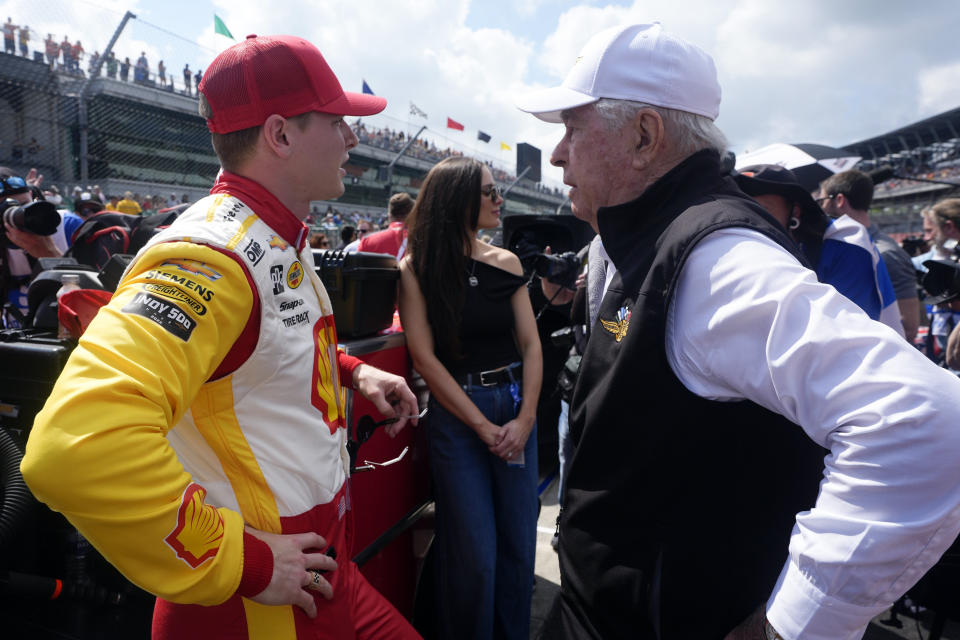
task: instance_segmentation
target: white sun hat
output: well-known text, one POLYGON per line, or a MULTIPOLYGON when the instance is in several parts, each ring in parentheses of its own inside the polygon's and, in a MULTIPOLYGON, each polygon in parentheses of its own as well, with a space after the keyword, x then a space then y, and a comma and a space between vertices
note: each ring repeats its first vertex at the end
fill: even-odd
POLYGON ((561 86, 530 93, 515 100, 518 108, 548 122, 561 123, 560 112, 607 98, 629 100, 701 115, 714 120, 718 116, 721 92, 713 59, 699 48, 663 30, 659 22, 609 28, 593 36, 583 48, 561 86))

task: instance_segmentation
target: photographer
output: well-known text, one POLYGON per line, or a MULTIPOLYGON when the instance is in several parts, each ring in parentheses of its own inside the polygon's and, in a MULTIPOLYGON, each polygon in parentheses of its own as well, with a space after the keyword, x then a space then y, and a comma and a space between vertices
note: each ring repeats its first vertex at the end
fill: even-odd
POLYGON ((15 328, 23 325, 23 317, 27 312, 27 289, 31 279, 36 258, 61 256, 68 246, 62 228, 62 221, 54 205, 45 202, 38 188, 42 178, 32 168, 26 179, 15 175, 7 167, 0 167, 0 208, 3 212, 3 227, 0 231, 0 283, 4 304, 2 322, 3 328, 15 328))
MULTIPOLYGON (((569 406, 580 358, 584 351, 593 325, 596 321, 600 302, 617 269, 606 253, 599 235, 595 235, 587 248, 587 264, 576 278, 573 289, 558 284, 546 277, 541 277, 541 287, 544 295, 554 306, 574 302, 571 309, 571 321, 574 327, 575 342, 571 350, 571 354, 561 372, 560 385, 563 391, 558 427, 558 454, 559 466, 558 489, 558 502, 562 505, 567 465, 573 454, 573 443, 569 436, 569 406), (585 297, 582 305, 575 302, 585 297)), ((555 533, 551 544, 556 551, 559 536, 555 533)), ((550 247, 546 247, 544 253, 552 256, 550 247)))
MULTIPOLYGON (((930 327, 927 339, 926 354, 933 360, 955 371, 960 371, 960 300, 955 299, 960 293, 948 278, 951 274, 949 270, 944 272, 948 279, 933 290, 935 283, 926 276, 923 282, 929 293, 941 301, 934 306, 930 316, 930 327)), ((923 212, 925 230, 929 225, 930 239, 933 245, 929 253, 918 257, 920 268, 926 271, 932 261, 953 263, 956 270, 959 257, 956 244, 952 250, 947 248, 947 242, 956 243, 960 238, 960 198, 945 198, 923 212)), ((960 282, 954 274, 954 282, 960 282)))

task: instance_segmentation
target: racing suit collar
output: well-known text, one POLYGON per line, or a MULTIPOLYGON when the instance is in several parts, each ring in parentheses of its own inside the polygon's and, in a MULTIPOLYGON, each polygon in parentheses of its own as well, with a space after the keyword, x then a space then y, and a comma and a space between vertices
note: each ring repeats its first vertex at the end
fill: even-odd
POLYGON ((309 234, 309 229, 305 223, 299 219, 270 192, 254 180, 223 170, 211 190, 211 194, 225 193, 237 198, 253 209, 256 214, 284 240, 301 251, 304 247, 309 234))

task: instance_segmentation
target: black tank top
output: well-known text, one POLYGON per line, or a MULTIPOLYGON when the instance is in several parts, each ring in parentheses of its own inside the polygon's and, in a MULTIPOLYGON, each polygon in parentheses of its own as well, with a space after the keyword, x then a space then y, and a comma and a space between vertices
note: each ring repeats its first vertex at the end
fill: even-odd
POLYGON ((462 358, 454 363, 444 363, 452 374, 469 373, 494 369, 521 360, 514 338, 514 316, 510 299, 517 289, 525 283, 525 278, 485 263, 468 259, 467 270, 476 278, 477 286, 470 286, 470 273, 462 274, 466 283, 465 300, 459 334, 462 358))

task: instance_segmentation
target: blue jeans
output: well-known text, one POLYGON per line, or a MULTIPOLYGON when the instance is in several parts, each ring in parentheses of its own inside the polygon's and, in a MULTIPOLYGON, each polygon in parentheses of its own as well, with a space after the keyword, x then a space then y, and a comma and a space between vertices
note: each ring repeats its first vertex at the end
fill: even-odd
MULTIPOLYGON (((428 432, 430 459, 436 505, 437 626, 440 638, 453 640, 528 639, 536 543, 537 495, 537 431, 533 429, 524 448, 524 466, 511 466, 490 452, 473 430, 431 399, 428 432)), ((492 387, 468 386, 467 393, 485 416, 494 424, 503 425, 517 415, 509 383, 492 387)))
POLYGON ((567 471, 573 455, 573 443, 569 434, 569 403, 561 399, 561 409, 558 421, 558 460, 559 464, 558 481, 558 492, 557 496, 558 504, 562 505, 562 498, 565 487, 567 471))

